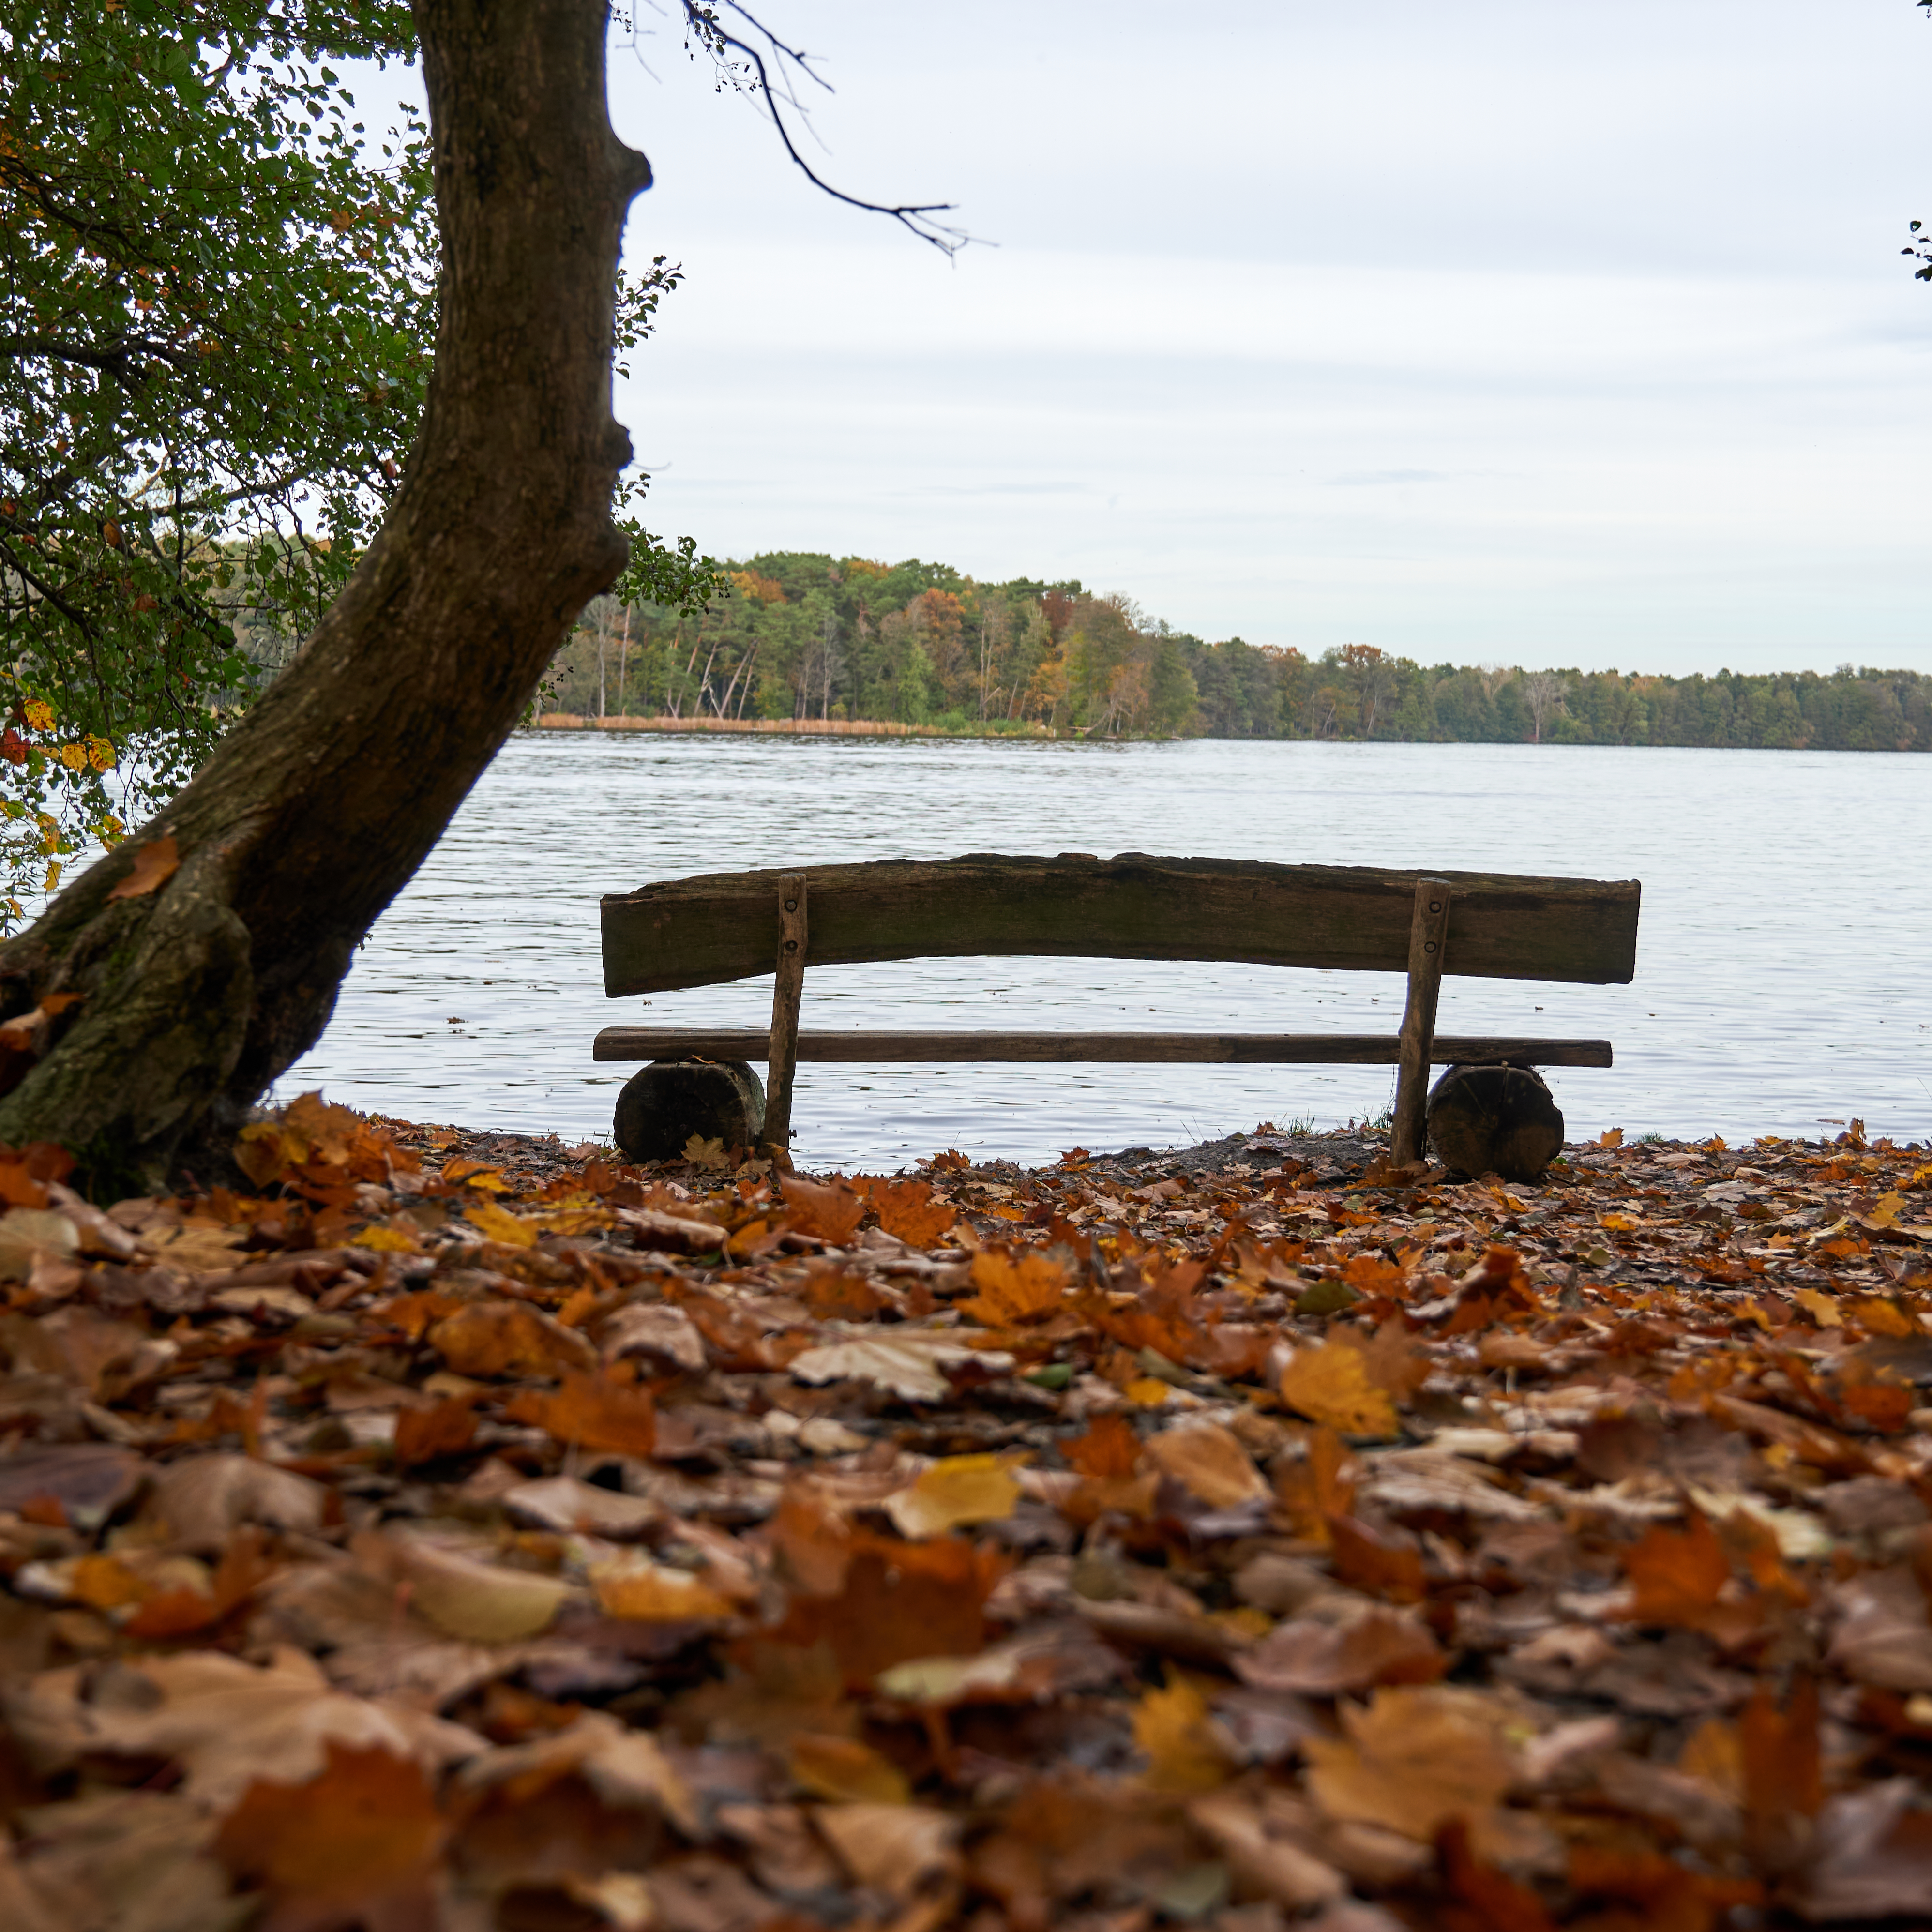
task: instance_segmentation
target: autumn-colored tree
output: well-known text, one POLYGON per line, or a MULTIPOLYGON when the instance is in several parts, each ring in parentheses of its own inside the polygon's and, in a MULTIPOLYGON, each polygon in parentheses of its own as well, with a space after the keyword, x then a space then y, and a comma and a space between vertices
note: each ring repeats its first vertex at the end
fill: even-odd
POLYGON ((1336 657, 1344 686, 1353 699, 1360 734, 1365 740, 1373 736, 1378 710, 1395 688, 1395 665, 1378 646, 1362 644, 1350 644, 1342 646, 1336 657))

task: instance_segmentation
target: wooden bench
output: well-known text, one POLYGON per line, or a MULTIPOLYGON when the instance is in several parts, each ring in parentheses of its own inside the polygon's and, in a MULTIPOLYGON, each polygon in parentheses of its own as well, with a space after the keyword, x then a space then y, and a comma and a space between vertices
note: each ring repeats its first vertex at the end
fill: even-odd
POLYGON ((1430 1064, 1610 1066, 1608 1040, 1436 1036, 1437 993, 1444 974, 1603 984, 1634 977, 1640 882, 1448 872, 1432 874, 1124 854, 1108 860, 1072 853, 1054 858, 974 854, 945 862, 889 861, 705 875, 661 882, 601 901, 606 994, 616 998, 734 981, 776 969, 769 1029, 610 1026, 596 1036, 596 1060, 736 1060, 768 1064, 764 1142, 781 1153, 788 1147, 795 1064, 810 1061, 1366 1063, 1399 1066, 1391 1156, 1400 1164, 1420 1156, 1430 1064), (798 1018, 806 966, 973 956, 1089 957, 1407 972, 1407 1004, 1400 1034, 1385 1035, 956 1031, 800 1031, 798 1018))

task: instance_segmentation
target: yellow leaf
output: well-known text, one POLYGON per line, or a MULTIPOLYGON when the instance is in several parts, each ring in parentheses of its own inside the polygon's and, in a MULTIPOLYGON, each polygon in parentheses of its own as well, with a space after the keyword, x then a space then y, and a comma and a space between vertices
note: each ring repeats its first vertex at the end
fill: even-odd
POLYGON ((1836 1298, 1814 1288, 1796 1290, 1792 1298, 1808 1311, 1820 1328, 1842 1327, 1843 1316, 1836 1298))
POLYGON ((567 1206, 545 1210, 526 1217, 529 1222, 544 1230, 564 1235, 579 1235, 597 1232, 615 1225, 616 1216, 613 1211, 598 1206, 567 1206))
POLYGON ((1169 1666, 1166 1688, 1148 1690, 1137 1702, 1132 1719, 1135 1742, 1150 1761, 1143 1782, 1154 1790, 1192 1793, 1213 1789, 1227 1781, 1233 1767, 1214 1730, 1204 1694, 1195 1680, 1169 1666))
POLYGON ((69 1594, 75 1600, 98 1610, 110 1610, 138 1602, 145 1593, 142 1580, 112 1555, 86 1555, 76 1561, 69 1586, 69 1594))
POLYGON ((446 1161, 440 1177, 446 1184, 461 1186, 484 1193, 496 1194, 509 1191, 509 1185, 499 1168, 466 1159, 454 1157, 446 1161))
POLYGON ((670 1622, 729 1617, 734 1612, 731 1603, 689 1570, 646 1560, 593 1567, 590 1574, 600 1606, 608 1616, 623 1619, 650 1622, 670 1622))
POLYGON ((794 1737, 790 1745, 790 1768, 794 1779, 816 1797, 835 1803, 860 1802, 904 1804, 910 1802, 910 1786, 903 1772, 883 1754, 857 1739, 832 1735, 806 1733, 794 1737))
POLYGON ((1338 1340, 1327 1342, 1317 1348, 1297 1350, 1282 1373, 1280 1392, 1285 1402, 1310 1420, 1347 1434, 1390 1437, 1398 1432, 1397 1412, 1388 1394, 1371 1382, 1362 1351, 1338 1340))
POLYGON ((1599 1136, 1597 1144, 1603 1149, 1615 1149, 1621 1147, 1624 1141, 1624 1132, 1620 1127, 1607 1130, 1599 1136))
POLYGON ((1019 1485, 1005 1460, 992 1453, 944 1458, 925 1471, 911 1485, 887 1498, 882 1507, 902 1535, 914 1540, 943 1534, 962 1525, 1000 1520, 1010 1516, 1020 1494, 1019 1485))
POLYGON ((418 1251, 418 1244, 408 1233, 392 1226, 371 1224, 352 1238, 350 1245, 376 1252, 413 1253, 418 1251))
POLYGON ((485 1201, 465 1208, 465 1219, 488 1238, 507 1245, 533 1246, 538 1239, 538 1228, 491 1201, 485 1201))
POLYGON ((1598 1216, 1599 1225, 1606 1229, 1615 1232, 1630 1232, 1641 1228, 1644 1225, 1641 1218, 1634 1215, 1612 1211, 1602 1214, 1598 1216))
POLYGON ((1126 1384, 1122 1391, 1127 1399, 1142 1406, 1153 1408, 1161 1406, 1166 1403, 1173 1392, 1169 1384, 1156 1378, 1138 1378, 1126 1384))
POLYGON ((86 748, 81 744, 70 743, 60 747, 56 754, 62 765, 68 770, 79 771, 86 768, 88 761, 86 748))
POLYGON ((716 1171, 728 1170, 731 1165, 721 1138, 705 1138, 694 1133, 688 1138, 683 1150, 683 1157, 694 1166, 716 1171))
POLYGON ((55 714, 51 706, 44 700, 36 698, 28 700, 22 707, 24 718, 29 727, 36 730, 45 731, 52 728, 55 722, 55 714))
POLYGON ((1887 1228, 1895 1224, 1908 1204, 1904 1194, 1894 1190, 1880 1197, 1866 1220, 1870 1225, 1887 1228))

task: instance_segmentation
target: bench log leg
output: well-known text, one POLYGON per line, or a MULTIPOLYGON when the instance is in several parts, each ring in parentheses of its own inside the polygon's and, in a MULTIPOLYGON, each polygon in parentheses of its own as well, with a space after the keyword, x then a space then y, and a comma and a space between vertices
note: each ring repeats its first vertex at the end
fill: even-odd
POLYGON ((1399 1075, 1393 1126, 1391 1158, 1394 1165, 1406 1166, 1424 1158, 1428 1082, 1440 984, 1444 966, 1450 895, 1448 881, 1425 878, 1418 881, 1412 922, 1406 1006, 1400 1038, 1399 1075))
POLYGON ((791 1108, 796 1058, 796 1044, 808 935, 806 885, 804 874, 784 874, 779 888, 779 929, 765 1098, 764 1136, 766 1153, 776 1165, 788 1169, 791 1108))

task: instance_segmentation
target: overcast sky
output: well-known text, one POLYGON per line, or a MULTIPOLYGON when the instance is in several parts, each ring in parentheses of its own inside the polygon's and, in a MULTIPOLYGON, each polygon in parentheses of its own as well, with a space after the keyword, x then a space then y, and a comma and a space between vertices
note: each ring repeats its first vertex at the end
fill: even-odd
POLYGON ((813 105, 822 170, 854 194, 954 201, 976 245, 952 264, 885 221, 830 202, 795 173, 748 103, 716 94, 669 24, 612 59, 614 118, 656 170, 628 231, 633 259, 666 253, 688 272, 618 404, 655 478, 649 521, 721 556, 777 548, 944 560, 980 578, 1076 577, 1192 632, 1318 650, 1353 640, 1420 658, 1674 670, 1932 664, 1924 532, 1932 392, 1932 292, 1900 255, 1912 216, 1932 218, 1932 160, 1922 104, 1932 68, 1932 23, 1908 0, 1633 0, 1591 8, 1532 0, 1274 0, 1195 8, 1117 1, 769 0, 773 27, 815 53, 838 91, 813 105))

